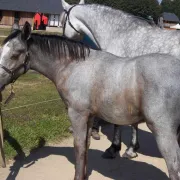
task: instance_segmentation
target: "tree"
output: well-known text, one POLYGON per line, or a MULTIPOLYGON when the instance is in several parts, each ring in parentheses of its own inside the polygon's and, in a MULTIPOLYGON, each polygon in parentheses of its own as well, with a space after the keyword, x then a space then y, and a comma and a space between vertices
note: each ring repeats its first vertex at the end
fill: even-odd
POLYGON ((173 4, 173 11, 180 19, 180 0, 174 0, 172 4, 173 4))
POLYGON ((150 17, 149 16, 153 17, 154 20, 157 20, 158 16, 159 18, 160 12, 160 7, 158 2, 156 1, 158 0, 125 0, 127 4, 125 5, 123 10, 133 14, 139 16, 146 18, 150 17))
POLYGON ((163 12, 168 12, 176 14, 180 19, 180 0, 163 0, 161 4, 162 13, 163 12))
POLYGON ((172 14, 173 10, 173 4, 172 0, 162 0, 161 5, 161 11, 164 12, 171 12, 172 14))
MULTIPOLYGON (((150 16, 154 18, 156 21, 159 16, 161 11, 160 6, 157 0, 85 0, 87 4, 88 3, 95 3, 104 5, 113 7, 114 8, 122 10, 126 12, 128 12, 138 16, 143 16, 141 17, 147 18, 150 16)), ((68 2, 75 4, 79 2, 80 1, 74 0, 69 0, 68 2)))

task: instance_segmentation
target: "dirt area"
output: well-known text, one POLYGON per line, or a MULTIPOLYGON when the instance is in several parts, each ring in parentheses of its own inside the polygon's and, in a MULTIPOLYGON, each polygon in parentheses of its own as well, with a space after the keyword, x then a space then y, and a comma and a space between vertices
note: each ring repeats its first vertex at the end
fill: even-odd
MULTIPOLYGON (((141 124, 139 134, 141 148, 138 153, 139 156, 133 160, 128 160, 120 157, 120 156, 113 160, 105 160, 101 158, 101 156, 105 149, 110 146, 110 142, 112 131, 112 127, 105 126, 102 130, 101 136, 101 140, 99 141, 92 140, 91 145, 89 152, 89 159, 88 166, 89 180, 109 180, 113 179, 118 180, 168 180, 167 171, 166 165, 164 160, 162 159, 153 136, 149 131, 145 124, 141 124)), ((74 164, 75 162, 73 146, 73 140, 74 139, 70 138, 57 145, 50 145, 30 154, 24 161, 19 161, 11 162, 6 169, 0 169, 0 180, 72 180, 74 175, 74 164)), ((126 148, 130 141, 130 128, 126 127, 123 133, 123 137, 122 138, 123 142, 122 149, 120 154, 124 152, 126 148)))

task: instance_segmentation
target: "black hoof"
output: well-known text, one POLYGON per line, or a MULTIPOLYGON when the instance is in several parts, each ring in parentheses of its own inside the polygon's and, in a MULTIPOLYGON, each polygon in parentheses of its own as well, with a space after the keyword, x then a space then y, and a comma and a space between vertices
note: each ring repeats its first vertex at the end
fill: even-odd
POLYGON ((116 151, 111 147, 109 148, 102 154, 102 158, 107 159, 112 159, 116 158, 117 155, 119 151, 116 151))
POLYGON ((140 145, 141 144, 137 143, 134 148, 134 149, 136 152, 139 148, 140 150, 140 145))

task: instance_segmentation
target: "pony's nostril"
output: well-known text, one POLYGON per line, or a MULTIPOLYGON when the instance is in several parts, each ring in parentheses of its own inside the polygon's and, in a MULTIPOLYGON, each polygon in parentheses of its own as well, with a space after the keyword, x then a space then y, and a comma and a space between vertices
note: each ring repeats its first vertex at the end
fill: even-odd
POLYGON ((0 85, 0 91, 3 91, 5 89, 5 85, 1 84, 0 85))

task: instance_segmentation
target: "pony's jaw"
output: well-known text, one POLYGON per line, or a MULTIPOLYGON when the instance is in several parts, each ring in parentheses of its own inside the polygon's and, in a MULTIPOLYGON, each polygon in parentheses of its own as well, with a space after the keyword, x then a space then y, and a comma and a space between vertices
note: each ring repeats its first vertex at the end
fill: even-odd
POLYGON ((11 50, 9 46, 9 42, 8 42, 2 47, 4 48, 1 48, 0 61, 1 66, 2 65, 6 65, 4 64, 5 62, 4 63, 5 56, 6 56, 10 53, 10 49, 11 50))
MULTIPOLYGON (((4 66, 8 68, 6 63, 5 62, 5 57, 8 56, 9 52, 10 53, 11 48, 9 46, 9 42, 7 42, 0 50, 0 65, 3 65, 4 66)), ((9 77, 7 73, 1 68, 1 66, 0 67, 0 90, 1 92, 4 88, 6 84, 8 84, 9 77)))
POLYGON ((77 40, 81 40, 81 36, 74 30, 72 28, 69 24, 68 22, 66 26, 67 26, 65 29, 65 33, 64 33, 66 37, 72 39, 77 40))

